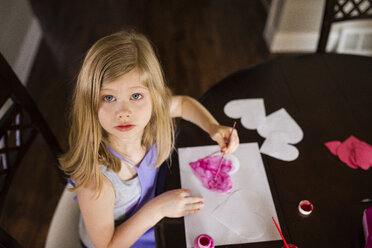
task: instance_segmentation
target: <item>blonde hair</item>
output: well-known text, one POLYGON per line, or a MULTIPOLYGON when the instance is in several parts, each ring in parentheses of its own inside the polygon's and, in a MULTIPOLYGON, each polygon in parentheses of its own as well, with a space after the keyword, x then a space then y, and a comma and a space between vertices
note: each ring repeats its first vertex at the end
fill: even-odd
POLYGON ((148 150, 155 143, 157 150, 157 159, 154 167, 159 167, 169 156, 174 146, 174 128, 170 113, 169 101, 170 97, 170 92, 166 86, 161 66, 150 43, 146 37, 133 31, 123 31, 101 38, 88 51, 78 77, 73 99, 71 118, 72 122, 69 137, 69 151, 60 157, 61 168, 76 184, 75 189, 85 185, 89 182, 94 182, 96 186, 96 192, 100 192, 102 185, 102 176, 99 168, 99 164, 104 164, 113 171, 118 172, 121 167, 121 161, 110 152, 104 143, 106 134, 98 122, 99 95, 102 84, 106 82, 111 82, 134 69, 138 70, 141 75, 141 79, 149 89, 152 99, 152 116, 144 131, 142 138, 142 144, 148 150))

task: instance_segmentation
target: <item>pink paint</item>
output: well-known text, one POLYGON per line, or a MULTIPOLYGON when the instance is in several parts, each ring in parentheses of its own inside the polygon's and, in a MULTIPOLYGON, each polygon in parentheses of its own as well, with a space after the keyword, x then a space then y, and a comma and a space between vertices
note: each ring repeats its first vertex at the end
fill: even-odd
POLYGON ((202 234, 197 237, 194 242, 194 248, 215 248, 213 239, 209 236, 205 234, 202 234))
POLYGON ((218 174, 217 173, 219 165, 222 155, 219 154, 215 155, 209 156, 189 164, 197 178, 201 181, 203 186, 209 190, 221 193, 225 193, 229 192, 232 188, 232 179, 228 174, 233 168, 232 162, 230 160, 223 158, 220 166, 220 170, 218 174))
POLYGON ((309 215, 313 210, 313 206, 311 202, 307 200, 302 200, 299 204, 298 208, 300 213, 304 215, 309 215))

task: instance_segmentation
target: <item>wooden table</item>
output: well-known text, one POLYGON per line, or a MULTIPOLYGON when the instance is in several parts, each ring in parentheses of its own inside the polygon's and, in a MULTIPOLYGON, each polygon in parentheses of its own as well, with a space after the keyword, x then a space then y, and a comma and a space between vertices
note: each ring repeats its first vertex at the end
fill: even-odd
MULTIPOLYGON (((224 114, 223 108, 226 103, 234 99, 263 98, 267 115, 284 107, 304 131, 304 139, 296 145, 301 155, 294 161, 286 162, 261 154, 268 178, 279 220, 286 239, 302 248, 309 247, 364 247, 364 238, 362 228, 362 218, 363 210, 372 205, 359 203, 362 198, 372 197, 372 168, 366 171, 352 169, 330 153, 323 144, 328 141, 338 140, 343 141, 351 135, 372 145, 372 58, 359 56, 330 54, 313 54, 309 55, 279 57, 270 61, 241 70, 227 77, 210 89, 200 100, 203 105, 207 107, 220 123, 231 126, 234 121, 224 114), (304 217, 297 212, 298 201, 308 198, 314 205, 314 211, 310 216, 304 217)), ((158 247, 185 247, 184 226, 183 219, 165 219, 156 227, 158 247)), ((177 139, 177 147, 185 147, 214 144, 206 134, 194 125, 186 122, 181 122, 177 139)), ((180 188, 180 180, 177 154, 174 153, 171 170, 166 174, 165 189, 180 188)), ((258 135, 257 131, 245 129, 238 120, 236 127, 242 143, 255 142, 261 145, 264 139, 258 135)), ((281 247, 282 242, 274 242, 233 245, 227 247, 281 247)))

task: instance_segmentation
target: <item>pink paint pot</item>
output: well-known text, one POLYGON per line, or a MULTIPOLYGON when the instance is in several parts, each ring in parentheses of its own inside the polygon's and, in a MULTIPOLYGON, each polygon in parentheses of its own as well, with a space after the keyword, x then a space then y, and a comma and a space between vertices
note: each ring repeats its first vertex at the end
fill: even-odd
MULTIPOLYGON (((288 247, 291 248, 299 248, 297 246, 292 244, 288 244, 288 247)), ((287 248, 286 245, 283 245, 282 248, 287 248)))
POLYGON ((209 236, 205 234, 201 234, 195 239, 194 244, 194 248, 215 248, 213 239, 209 236))
POLYGON ((299 202, 298 208, 299 212, 304 215, 308 215, 312 213, 314 206, 313 208, 313 204, 309 201, 307 200, 303 200, 299 202))

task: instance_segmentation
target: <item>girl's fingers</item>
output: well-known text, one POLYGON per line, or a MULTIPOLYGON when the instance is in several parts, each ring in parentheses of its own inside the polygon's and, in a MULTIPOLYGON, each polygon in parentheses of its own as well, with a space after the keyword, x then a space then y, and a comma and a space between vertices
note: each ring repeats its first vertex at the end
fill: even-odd
POLYGON ((229 139, 231 133, 231 140, 234 136, 236 137, 238 136, 237 131, 235 128, 233 131, 232 127, 223 126, 219 126, 215 129, 214 129, 212 133, 210 133, 210 137, 219 144, 221 148, 226 147, 226 144, 229 143, 229 139))
POLYGON ((201 211, 199 210, 201 209, 196 209, 194 210, 189 210, 184 212, 183 216, 186 216, 195 214, 201 211))
POLYGON ((177 189, 176 191, 180 197, 185 198, 189 196, 190 196, 190 190, 186 189, 177 189))
POLYGON ((226 145, 224 141, 223 142, 223 138, 219 138, 221 139, 217 139, 216 141, 220 147, 221 148, 221 152, 225 152, 223 151, 226 150, 226 145))
POLYGON ((184 197, 186 198, 185 201, 186 199, 186 204, 192 204, 202 202, 204 201, 203 197, 199 197, 187 196, 189 197, 184 197))
POLYGON ((232 128, 229 128, 224 130, 223 137, 224 143, 223 141, 223 146, 221 146, 221 152, 227 154, 231 153, 235 151, 239 143, 239 140, 238 135, 236 129, 232 130, 232 128))
POLYGON ((191 210, 200 209, 204 207, 204 202, 197 202, 199 203, 195 203, 186 205, 186 210, 191 210))
POLYGON ((231 136, 230 142, 229 142, 227 147, 225 151, 225 153, 229 154, 235 151, 239 144, 239 140, 236 130, 234 130, 232 135, 231 136))
POLYGON ((202 202, 197 202, 199 203, 190 204, 186 205, 185 208, 184 214, 187 215, 194 214, 200 212, 200 210, 204 207, 204 203, 202 202))

